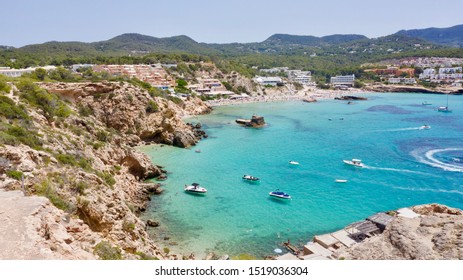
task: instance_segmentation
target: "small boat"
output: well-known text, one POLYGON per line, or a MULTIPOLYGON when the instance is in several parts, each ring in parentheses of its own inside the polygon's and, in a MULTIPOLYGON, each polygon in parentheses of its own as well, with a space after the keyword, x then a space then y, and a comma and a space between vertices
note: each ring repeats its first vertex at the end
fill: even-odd
POLYGON ((207 188, 206 190, 203 186, 202 188, 198 183, 193 183, 190 185, 185 185, 184 189, 185 191, 186 192, 199 194, 203 194, 207 192, 207 188))
POLYGON ((257 183, 260 182, 260 179, 256 177, 249 175, 245 175, 241 178, 246 181, 251 182, 257 183))
POLYGON ((197 153, 201 153, 201 151, 202 150, 198 149, 194 151, 197 153))
POLYGON ((421 103, 423 104, 421 105, 428 106, 426 105, 431 105, 433 104, 426 101, 425 101, 421 103))
POLYGON ((341 179, 335 179, 335 182, 338 183, 345 183, 349 180, 341 179))
POLYGON ((447 107, 449 106, 441 106, 436 109, 440 112, 451 112, 451 110, 447 107))
POLYGON ((424 125, 420 127, 421 130, 425 129, 429 129, 432 127, 428 125, 424 125))
POLYGON ((360 159, 353 159, 351 160, 343 160, 344 163, 350 165, 358 167, 364 167, 364 165, 361 161, 360 159))
POLYGON ((291 196, 288 194, 284 192, 280 191, 278 189, 276 190, 271 192, 268 194, 272 197, 284 199, 291 199, 291 196))
POLYGON ((295 161, 289 161, 289 164, 294 165, 299 165, 299 162, 295 161))

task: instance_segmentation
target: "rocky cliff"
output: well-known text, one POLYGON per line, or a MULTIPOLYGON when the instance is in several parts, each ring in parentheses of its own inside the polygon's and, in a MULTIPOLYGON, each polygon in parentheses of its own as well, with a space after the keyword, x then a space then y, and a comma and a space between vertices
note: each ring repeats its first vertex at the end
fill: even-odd
POLYGON ((0 233, 5 233, 11 242, 0 242, 0 258, 15 259, 121 259, 153 258, 162 259, 175 259, 182 256, 168 255, 152 241, 146 231, 146 224, 137 217, 145 209, 152 195, 163 192, 158 184, 144 183, 145 179, 157 177, 165 172, 158 166, 153 165, 147 156, 136 151, 132 146, 154 142, 187 147, 193 145, 203 136, 181 120, 182 116, 207 112, 211 109, 198 99, 190 99, 178 104, 164 98, 152 96, 146 91, 128 83, 101 83, 42 83, 39 88, 33 84, 27 84, 2 95, 2 106, 7 106, 9 112, 0 114, 0 206, 0 233), (11 244, 21 248, 15 251, 11 244))
POLYGON ((337 258, 368 260, 438 260, 463 259, 463 211, 436 204, 432 204, 412 207, 412 210, 421 216, 415 218, 397 217, 388 225, 383 233, 377 236, 372 237, 348 249, 341 250, 335 254, 337 258))

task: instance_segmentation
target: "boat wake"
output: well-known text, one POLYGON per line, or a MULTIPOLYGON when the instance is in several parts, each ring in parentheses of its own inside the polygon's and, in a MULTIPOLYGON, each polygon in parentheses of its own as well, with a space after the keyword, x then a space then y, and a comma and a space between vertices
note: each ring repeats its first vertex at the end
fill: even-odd
POLYGON ((382 131, 392 132, 409 131, 417 130, 421 130, 425 129, 421 126, 419 127, 412 127, 406 128, 392 129, 384 130, 382 131))
POLYGON ((374 167, 365 165, 364 168, 374 170, 392 171, 394 172, 409 173, 425 175, 430 175, 427 173, 416 171, 404 169, 389 168, 383 167, 374 167))
POLYGON ((428 188, 410 187, 392 187, 395 189, 410 191, 417 191, 426 192, 443 193, 456 194, 463 195, 463 191, 455 190, 436 189, 428 188))
POLYGON ((415 150, 410 153, 418 162, 447 171, 458 172, 463 172, 463 164, 461 156, 463 152, 463 148, 446 148, 442 149, 433 149, 426 151, 415 150), (461 155, 455 155, 457 151, 461 155))

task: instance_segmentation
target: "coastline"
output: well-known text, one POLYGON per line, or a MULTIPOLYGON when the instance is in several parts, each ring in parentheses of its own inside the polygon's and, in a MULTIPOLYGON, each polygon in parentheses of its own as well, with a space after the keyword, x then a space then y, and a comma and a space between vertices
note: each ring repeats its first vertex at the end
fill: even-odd
POLYGON ((289 101, 301 101, 305 99, 318 100, 322 100, 333 99, 345 95, 358 94, 362 94, 369 93, 369 91, 364 91, 360 89, 338 90, 332 90, 312 89, 309 90, 293 92, 289 92, 284 94, 273 94, 254 96, 250 96, 242 98, 236 99, 228 99, 210 100, 205 102, 212 107, 222 106, 235 105, 250 103, 282 102, 289 101))
POLYGON ((209 104, 213 106, 217 106, 236 105, 248 103, 257 103, 276 102, 295 101, 304 99, 310 97, 317 97, 317 99, 327 99, 336 97, 344 95, 355 95, 370 94, 375 92, 370 92, 358 90, 346 91, 325 91, 321 90, 323 91, 312 92, 306 95, 296 94, 291 95, 269 96, 266 98, 261 96, 257 97, 253 97, 243 100, 223 100, 223 102, 219 102, 215 105, 209 104))

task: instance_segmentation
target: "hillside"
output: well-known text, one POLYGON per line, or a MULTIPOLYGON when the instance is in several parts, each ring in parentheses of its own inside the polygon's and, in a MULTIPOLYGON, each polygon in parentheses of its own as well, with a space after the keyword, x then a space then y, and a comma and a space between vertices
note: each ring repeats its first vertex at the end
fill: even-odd
POLYGON ((461 25, 457 25, 452 27, 444 28, 428 28, 424 29, 402 30, 396 33, 398 34, 416 38, 420 38, 436 44, 446 45, 447 46, 461 48, 463 47, 463 24, 461 25))
POLYGON ((155 178, 167 172, 160 167, 152 164, 150 159, 132 147, 146 143, 161 143, 183 147, 194 145, 199 138, 193 129, 181 120, 182 115, 208 112, 210 108, 197 99, 192 98, 178 104, 158 96, 151 96, 148 91, 132 84, 120 82, 34 83, 24 78, 12 84, 0 81, 0 203, 0 211, 13 211, 0 228, 0 232, 10 242, 0 242, 0 257, 10 259, 86 259, 90 258, 105 259, 175 259, 180 257, 171 255, 157 246, 146 232, 146 223, 137 216, 145 210, 152 195, 163 192, 159 184, 146 182, 146 179, 155 178), (23 229, 19 235, 8 233, 8 227, 23 229), (32 223, 20 226, 24 218, 32 223))
POLYGON ((321 37, 309 36, 303 36, 284 34, 275 34, 270 37, 261 43, 265 45, 292 45, 315 46, 332 45, 336 45, 352 41, 364 39, 369 39, 365 36, 361 35, 333 35, 321 37))

